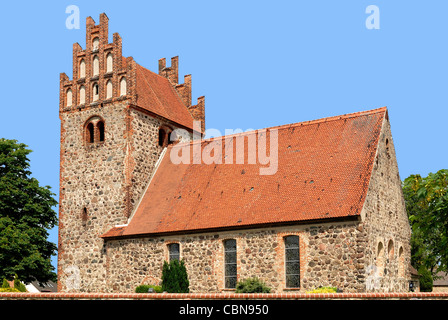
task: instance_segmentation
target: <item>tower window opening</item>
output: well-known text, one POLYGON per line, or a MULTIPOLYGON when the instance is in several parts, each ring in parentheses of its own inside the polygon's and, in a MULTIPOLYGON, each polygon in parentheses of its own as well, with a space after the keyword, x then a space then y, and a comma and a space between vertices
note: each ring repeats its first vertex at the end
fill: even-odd
POLYGON ((87 121, 85 127, 85 140, 87 144, 91 144, 95 143, 104 142, 105 140, 105 123, 103 119, 98 116, 94 116, 87 121))
POLYGON ((109 80, 106 85, 106 98, 108 99, 112 98, 113 92, 113 86, 111 81, 109 80))
POLYGON ((100 142, 104 142, 105 133, 104 130, 104 123, 101 121, 99 121, 97 125, 99 133, 99 140, 100 142))
POLYGON ((97 83, 96 82, 93 86, 93 101, 97 101, 99 98, 99 87, 97 83))
POLYGON ((82 213, 81 218, 83 222, 86 222, 88 217, 87 210, 87 209, 85 206, 82 211, 82 213))
POLYGON ((94 127, 93 123, 89 123, 87 126, 87 139, 88 143, 94 143, 94 127))
POLYGON ((159 146, 164 147, 165 145, 166 131, 162 128, 160 128, 159 131, 159 140, 158 142, 159 146))

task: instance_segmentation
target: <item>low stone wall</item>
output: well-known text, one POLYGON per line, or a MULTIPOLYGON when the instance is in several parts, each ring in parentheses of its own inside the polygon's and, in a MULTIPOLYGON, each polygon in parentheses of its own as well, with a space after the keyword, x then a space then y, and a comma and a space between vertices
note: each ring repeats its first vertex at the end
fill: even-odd
POLYGON ((183 294, 167 293, 160 294, 154 293, 17 293, 5 292, 0 294, 0 300, 97 300, 242 300, 246 299, 251 300, 448 300, 448 292, 408 293, 312 293, 268 293, 253 294, 235 293, 187 293, 183 294))

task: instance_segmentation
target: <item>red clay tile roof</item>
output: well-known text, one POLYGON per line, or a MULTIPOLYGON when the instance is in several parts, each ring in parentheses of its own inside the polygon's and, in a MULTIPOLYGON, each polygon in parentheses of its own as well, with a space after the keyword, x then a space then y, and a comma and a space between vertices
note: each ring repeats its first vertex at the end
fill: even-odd
MULTIPOLYGON (((236 228, 347 217, 360 215, 366 196, 383 121, 387 111, 386 107, 374 110, 271 128, 267 132, 277 129, 278 135, 278 171, 272 175, 260 175, 259 169, 269 165, 247 164, 247 139, 254 135, 257 131, 226 137, 235 139, 238 135, 245 137, 245 164, 173 164, 170 159, 171 145, 155 173, 148 188, 127 227, 117 230, 113 228, 101 237, 135 236, 178 232, 207 231, 207 229, 236 228)), ((191 142, 191 146, 200 144, 202 150, 214 140, 212 139, 199 142, 191 142)))
POLYGON ((182 102, 179 96, 170 83, 169 80, 137 64, 136 65, 136 82, 137 104, 138 106, 154 113, 183 126, 187 128, 193 129, 193 118, 187 108, 182 102))

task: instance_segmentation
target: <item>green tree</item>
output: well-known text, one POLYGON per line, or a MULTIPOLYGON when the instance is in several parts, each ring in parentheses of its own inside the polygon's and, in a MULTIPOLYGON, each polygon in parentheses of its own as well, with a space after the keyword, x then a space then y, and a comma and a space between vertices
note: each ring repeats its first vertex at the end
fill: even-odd
POLYGON ((422 177, 418 174, 410 176, 404 180, 403 189, 407 212, 412 229, 411 248, 411 264, 418 270, 428 269, 433 276, 438 271, 448 270, 448 170, 443 169, 435 173, 429 173, 427 177, 422 177), (423 265, 424 269, 420 269, 423 265))
POLYGON ((189 293, 189 283, 187 271, 183 259, 180 263, 177 259, 173 259, 170 263, 164 262, 162 270, 162 291, 170 293, 189 293))
POLYGON ((28 149, 26 145, 13 140, 1 138, 0 143, 0 278, 13 279, 16 274, 24 282, 38 281, 44 283, 50 280, 56 281, 56 275, 50 260, 52 255, 56 254, 57 248, 55 244, 48 241, 48 230, 57 225, 57 214, 52 208, 57 205, 49 186, 42 187, 36 179, 31 177, 30 166, 28 156, 32 151, 28 149))

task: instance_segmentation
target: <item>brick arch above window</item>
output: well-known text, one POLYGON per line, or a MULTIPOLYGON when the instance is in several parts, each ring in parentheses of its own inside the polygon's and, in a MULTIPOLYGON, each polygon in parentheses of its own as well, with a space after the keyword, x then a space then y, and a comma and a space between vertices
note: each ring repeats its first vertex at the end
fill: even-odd
POLYGON ((84 126, 84 140, 87 145, 89 145, 97 143, 101 143, 105 141, 105 123, 104 119, 99 116, 93 116, 87 120, 84 126))

